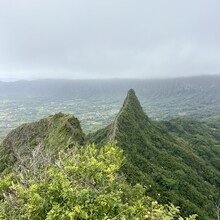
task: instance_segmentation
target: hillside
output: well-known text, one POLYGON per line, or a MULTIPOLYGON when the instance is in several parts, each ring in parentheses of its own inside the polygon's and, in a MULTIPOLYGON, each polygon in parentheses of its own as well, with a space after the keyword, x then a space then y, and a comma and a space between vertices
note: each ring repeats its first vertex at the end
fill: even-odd
MULTIPOLYGON (((90 133, 86 138, 81 128, 79 120, 72 115, 60 113, 53 115, 36 122, 24 124, 10 132, 1 144, 0 151, 0 164, 1 172, 8 173, 8 170, 15 170, 19 173, 20 167, 25 167, 33 160, 37 163, 35 156, 38 160, 45 155, 55 160, 59 156, 58 152, 69 149, 73 146, 80 145, 85 145, 87 142, 96 144, 99 150, 105 145, 110 145, 114 141, 123 150, 126 160, 120 168, 119 173, 123 173, 129 183, 133 185, 138 184, 144 185, 147 194, 164 204, 171 202, 175 205, 181 207, 181 213, 186 216, 195 213, 199 214, 199 219, 210 220, 216 219, 216 210, 215 203, 218 198, 220 189, 219 151, 220 145, 219 131, 220 127, 220 122, 212 118, 200 121, 194 119, 183 117, 174 119, 167 121, 154 121, 146 115, 133 89, 130 89, 122 106, 114 121, 106 127, 94 133, 90 133)), ((67 164, 68 173, 70 167, 67 164)), ((80 148, 74 147, 75 150, 80 148)), ((88 174, 90 178, 94 178, 88 174)))
POLYGON ((28 159, 33 152, 37 147, 40 147, 40 150, 48 153, 54 155, 59 151, 61 146, 66 148, 78 144, 82 145, 84 142, 84 135, 81 128, 79 120, 73 116, 61 113, 53 115, 36 122, 24 124, 15 129, 8 134, 1 144, 0 149, 0 171, 2 172, 5 168, 9 167, 13 167, 16 162, 21 163, 21 161, 28 159))
MULTIPOLYGON (((88 135, 89 142, 100 144, 116 141, 118 145, 124 150, 127 160, 122 169, 131 183, 135 183, 140 182, 148 188, 148 192, 154 197, 158 194, 161 195, 159 200, 166 203, 170 201, 177 205, 181 206, 185 214, 194 213, 198 213, 201 219, 214 219, 215 208, 214 201, 218 195, 220 184, 220 171, 205 160, 189 143, 187 139, 183 141, 170 134, 168 129, 158 126, 158 123, 151 121, 144 112, 135 94, 134 90, 129 90, 128 94, 121 109, 115 119, 114 122, 105 128, 100 130, 93 134, 88 135), (153 190, 150 189, 153 185, 153 190)), ((213 152, 207 145, 206 152, 213 152)))
POLYGON ((220 170, 220 138, 219 131, 220 119, 211 120, 213 119, 208 119, 200 121, 196 120, 192 118, 184 117, 179 117, 181 118, 176 118, 169 121, 161 121, 157 123, 160 128, 164 129, 170 133, 173 137, 181 142, 186 144, 191 147, 195 153, 201 157, 209 164, 213 165, 215 168, 220 170))

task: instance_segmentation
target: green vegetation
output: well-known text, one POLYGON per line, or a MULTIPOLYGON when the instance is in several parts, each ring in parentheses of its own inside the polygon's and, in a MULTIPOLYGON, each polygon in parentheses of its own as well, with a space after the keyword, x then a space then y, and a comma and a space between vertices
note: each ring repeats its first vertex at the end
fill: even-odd
POLYGON ((81 128, 79 120, 73 116, 64 114, 62 113, 58 113, 47 118, 39 120, 40 121, 22 125, 13 131, 5 138, 1 144, 0 149, 0 169, 1 173, 6 167, 10 167, 9 168, 15 164, 17 160, 28 160, 31 153, 38 145, 42 146, 43 151, 47 152, 47 151, 54 155, 60 150, 60 146, 64 146, 67 148, 75 145, 76 143, 82 145, 84 142, 84 135, 81 128))
POLYGON ((159 127, 163 129, 168 131, 174 138, 179 140, 180 142, 185 144, 188 148, 192 149, 195 154, 202 158, 207 164, 212 165, 220 171, 220 137, 219 133, 220 125, 220 120, 218 119, 212 120, 214 119, 208 119, 201 121, 196 120, 192 118, 186 117, 181 117, 179 118, 173 119, 169 121, 165 121, 157 122, 159 127))
MULTIPOLYGON (((0 167, 1 171, 0 196, 1 202, 0 211, 2 219, 141 219, 145 218, 152 219, 181 219, 179 212, 185 217, 197 213, 200 220, 214 220, 219 213, 220 171, 219 167, 220 149, 220 121, 215 116, 200 121, 186 117, 181 117, 167 121, 153 121, 144 112, 132 88, 128 94, 121 109, 113 122, 106 127, 85 137, 78 119, 68 114, 59 113, 48 117, 36 122, 22 125, 8 134, 1 144, 0 149, 0 167), (5 216, 9 213, 9 217, 5 216)), ((189 219, 195 219, 194 215, 189 219)))
MULTIPOLYGON (((32 158, 32 162, 38 160, 38 162, 33 170, 27 164, 22 166, 20 172, 10 174, 0 180, 0 215, 1 219, 25 219, 38 220, 45 219, 49 220, 56 219, 64 220, 73 219, 92 219, 96 220, 109 219, 163 219, 170 220, 175 219, 184 220, 179 214, 179 209, 171 204, 163 206, 145 195, 145 190, 139 183, 132 187, 126 182, 124 177, 119 174, 119 169, 124 161, 122 150, 114 145, 106 146, 98 149, 94 146, 81 147, 59 152, 59 159, 53 163, 40 157, 40 162, 37 157, 32 158)), ((190 220, 195 219, 196 215, 185 219, 190 220)))
MULTIPOLYGON (((137 98, 133 90, 130 90, 121 109, 114 122, 107 127, 93 134, 88 135, 88 139, 90 143, 104 144, 113 141, 117 141, 118 145, 123 149, 127 159, 127 162, 121 169, 126 175, 129 182, 133 184, 141 183, 147 186, 147 190, 150 195, 155 198, 157 194, 161 195, 158 201, 165 203, 172 201, 175 205, 180 205, 184 214, 197 213, 200 219, 216 219, 215 209, 216 211, 215 202, 219 193, 220 181, 220 171, 213 166, 212 162, 208 163, 208 159, 204 159, 199 153, 201 142, 194 149, 191 145, 188 139, 180 138, 175 135, 169 134, 170 130, 160 125, 160 122, 154 122, 149 119, 143 111, 137 98)), ((215 156, 212 147, 216 147, 219 143, 217 139, 211 145, 207 144, 205 154, 211 154, 215 159, 220 157, 216 154, 215 156)), ((192 120, 191 126, 184 126, 188 129, 191 129, 189 133, 193 135, 192 129, 197 130, 199 135, 201 127, 196 127, 192 120)), ((203 131, 203 138, 207 140, 207 136, 211 139, 205 131, 203 131)), ((180 123, 178 122, 173 124, 181 127, 180 123)), ((179 129, 174 128, 175 132, 179 129)))

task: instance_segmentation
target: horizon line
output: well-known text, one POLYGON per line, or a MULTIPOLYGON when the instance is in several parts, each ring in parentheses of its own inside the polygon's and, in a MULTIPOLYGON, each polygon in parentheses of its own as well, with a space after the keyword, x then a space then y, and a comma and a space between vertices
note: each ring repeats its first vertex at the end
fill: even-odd
POLYGON ((160 77, 151 78, 141 77, 115 77, 109 78, 111 77, 105 78, 84 78, 61 78, 57 77, 39 78, 28 79, 22 78, 0 78, 0 82, 14 82, 25 81, 30 82, 34 81, 53 80, 57 80, 76 81, 82 81, 86 80, 90 81, 97 80, 107 80, 105 81, 112 80, 168 80, 185 78, 189 78, 208 77, 216 77, 216 76, 220 77, 220 74, 201 74, 199 75, 180 76, 160 77))

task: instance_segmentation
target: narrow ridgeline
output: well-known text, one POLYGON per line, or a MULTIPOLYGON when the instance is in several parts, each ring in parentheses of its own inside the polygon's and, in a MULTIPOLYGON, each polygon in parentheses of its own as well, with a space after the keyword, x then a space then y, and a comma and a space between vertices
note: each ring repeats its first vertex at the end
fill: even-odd
POLYGON ((126 174, 127 179, 133 184, 139 182, 143 184, 147 187, 149 194, 155 198, 158 197, 159 201, 166 203, 171 201, 176 205, 180 205, 185 214, 194 213, 198 213, 201 219, 214 219, 215 213, 215 206, 214 202, 218 195, 220 183, 220 172, 213 166, 197 154, 197 153, 187 141, 180 141, 172 135, 158 122, 151 121, 144 112, 137 97, 133 89, 129 90, 122 107, 115 119, 114 122, 105 128, 98 131, 93 134, 88 135, 89 142, 103 145, 107 143, 116 141, 118 145, 124 150, 127 160, 123 167, 121 168, 122 172, 126 174))

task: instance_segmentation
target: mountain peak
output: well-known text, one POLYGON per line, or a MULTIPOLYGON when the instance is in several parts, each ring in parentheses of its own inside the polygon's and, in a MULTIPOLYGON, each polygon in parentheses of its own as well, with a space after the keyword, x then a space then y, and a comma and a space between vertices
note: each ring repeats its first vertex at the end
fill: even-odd
POLYGON ((139 126, 148 121, 148 117, 147 116, 143 110, 141 105, 133 89, 130 89, 128 92, 122 107, 119 112, 111 126, 109 138, 109 142, 111 142, 117 139, 116 137, 119 130, 120 132, 121 128, 127 125, 132 128, 139 126))
POLYGON ((124 102, 122 107, 119 113, 119 115, 124 114, 124 113, 130 117, 146 118, 146 115, 142 108, 142 107, 136 95, 134 90, 132 89, 130 89, 127 93, 127 95, 124 102))
POLYGON ((130 95, 135 95, 136 97, 135 92, 135 90, 131 88, 132 89, 129 89, 127 94, 130 95))
POLYGON ((129 89, 127 93, 127 95, 125 99, 125 102, 130 100, 133 99, 137 99, 138 101, 138 99, 135 93, 134 89, 129 89))
POLYGON ((131 90, 128 90, 127 95, 126 97, 122 108, 128 105, 129 104, 133 105, 132 106, 134 105, 134 108, 137 104, 140 108, 141 107, 138 99, 136 95, 134 90, 133 89, 129 89, 131 90))

